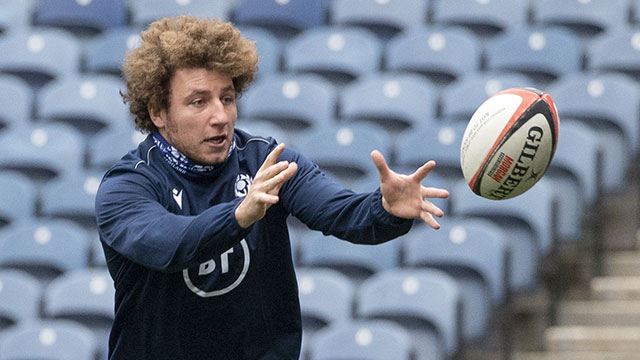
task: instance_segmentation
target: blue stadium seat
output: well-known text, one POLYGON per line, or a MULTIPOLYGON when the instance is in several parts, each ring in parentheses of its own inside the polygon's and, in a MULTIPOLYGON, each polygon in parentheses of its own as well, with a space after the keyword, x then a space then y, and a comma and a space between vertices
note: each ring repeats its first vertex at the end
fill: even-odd
POLYGON ((532 76, 532 79, 543 85, 547 82, 569 73, 582 71, 583 51, 582 46, 577 36, 565 29, 557 28, 532 28, 515 30, 498 36, 489 43, 486 49, 487 68, 491 70, 506 71, 513 71, 532 76))
POLYGON ((33 182, 28 178, 20 173, 7 171, 0 171, 0 189, 3 189, 0 193, 0 224, 10 224, 17 221, 35 216, 37 194, 38 190, 33 182))
POLYGON ((468 123, 474 113, 481 104, 491 96, 498 92, 509 88, 520 87, 532 87, 534 84, 532 80, 521 74, 495 72, 493 73, 476 72, 467 74, 444 88, 440 94, 440 113, 442 118, 448 121, 458 121, 468 123))
POLYGON ((215 1, 203 0, 137 0, 130 2, 131 20, 132 24, 136 26, 145 26, 158 19, 169 16, 186 15, 191 15, 200 17, 215 18, 225 21, 229 21, 229 15, 231 3, 227 0, 219 0, 215 1))
POLYGON ((18 127, 22 126, 30 120, 31 116, 34 95, 29 85, 21 79, 13 76, 5 75, 0 75, 0 92, 2 95, 0 98, 0 129, 11 127, 18 127))
POLYGON ((43 216, 68 219, 89 227, 95 227, 95 197, 103 175, 101 171, 82 171, 77 173, 69 173, 64 176, 49 182, 43 186, 40 194, 41 202, 41 211, 43 216))
POLYGON ((330 2, 330 7, 331 23, 336 24, 350 26, 362 26, 374 32, 382 38, 387 38, 406 30, 426 24, 427 20, 428 5, 428 1, 424 0, 393 0, 387 1, 365 0, 338 0, 330 2))
POLYGON ((401 326, 390 321, 378 320, 360 320, 336 324, 320 331, 312 338, 310 353, 310 360, 362 359, 375 360, 408 360, 413 359, 413 345, 410 333, 401 326))
POLYGON ((485 36, 493 36, 500 32, 506 32, 519 28, 526 27, 527 23, 529 4, 528 0, 454 0, 432 0, 433 14, 433 20, 436 24, 464 26, 471 29, 480 35, 485 36))
POLYGON ((61 121, 69 123, 85 134, 93 134, 107 127, 122 127, 130 125, 130 118, 128 108, 123 102, 120 92, 125 90, 125 84, 115 77, 104 75, 86 75, 75 77, 68 77, 59 81, 51 82, 41 89, 37 97, 37 107, 39 117, 50 121, 61 121))
POLYGON ((238 26, 243 36, 252 41, 255 41, 255 46, 259 56, 258 71, 256 75, 257 79, 273 74, 278 73, 280 70, 282 60, 283 44, 277 37, 266 30, 255 26, 242 26, 238 26))
POLYGON ((0 340, 0 360, 31 359, 72 360, 95 360, 95 354, 97 349, 95 336, 89 329, 75 322, 64 320, 42 320, 23 323, 4 331, 0 340))
POLYGON ((126 52, 139 46, 140 42, 140 38, 139 31, 130 27, 121 27, 108 30, 88 41, 86 52, 86 68, 88 72, 112 74, 117 75, 121 75, 121 68, 124 58, 126 52))
POLYGON ((31 18, 32 10, 35 4, 35 1, 29 0, 22 1, 6 0, 0 0, 0 7, 2 10, 0 13, 0 33, 18 32, 23 31, 31 26, 31 18))
POLYGON ((34 220, 20 222, 3 228, 0 232, 0 266, 23 269, 42 279, 50 279, 51 277, 70 270, 87 267, 90 242, 87 232, 77 224, 64 220, 32 219, 34 220))
POLYGON ((49 318, 74 320, 78 322, 92 330, 101 348, 107 347, 108 341, 108 335, 113 322, 115 291, 112 280, 107 269, 103 268, 92 269, 86 268, 68 272, 57 277, 48 284, 43 293, 43 315, 49 318))
POLYGON ((566 76, 552 84, 548 89, 554 100, 559 112, 563 118, 570 118, 582 121, 597 130, 599 134, 598 138, 603 142, 604 160, 603 169, 605 191, 621 191, 625 183, 625 172, 628 166, 628 159, 640 151, 640 122, 637 109, 640 105, 640 91, 633 80, 620 74, 603 74, 581 73, 570 76, 566 76))
POLYGON ((6 325, 14 325, 22 322, 36 319, 39 317, 41 294, 42 290, 41 285, 37 279, 25 272, 11 269, 0 270, 0 330, 6 328, 6 325))
POLYGON ((95 136, 88 144, 88 158, 90 168, 96 170, 101 170, 105 171, 112 167, 119 160, 126 154, 137 147, 147 136, 131 128, 115 128, 113 129, 106 129, 95 136))
POLYGON ((303 325, 304 331, 309 332, 315 331, 327 325, 349 320, 352 318, 352 309, 354 298, 355 289, 349 278, 337 271, 326 268, 307 268, 301 267, 296 269, 303 325))
POLYGON ((307 29, 324 25, 326 21, 326 6, 323 1, 311 0, 245 0, 237 3, 233 9, 234 17, 234 23, 258 26, 268 29, 280 38, 288 38, 295 34, 307 29))
POLYGON ((39 87, 52 79, 58 79, 75 74, 80 71, 81 49, 80 41, 71 34, 62 30, 52 29, 30 29, 23 32, 10 33, 0 39, 0 51, 3 55, 0 59, 0 72, 13 74, 21 77, 34 87, 39 87))
POLYGON ((453 357, 460 350, 461 340, 462 303, 459 289, 455 280, 445 273, 435 269, 418 269, 399 268, 375 274, 363 282, 357 290, 356 295, 356 315, 365 319, 384 319, 398 322, 411 330, 416 353, 418 359, 447 359, 453 357))
POLYGON ((236 128, 243 130, 252 135, 264 137, 266 138, 271 137, 275 139, 279 143, 285 143, 287 148, 295 148, 295 136, 293 136, 286 129, 282 129, 271 121, 259 118, 247 118, 241 117, 236 123, 236 128))
POLYGON ((326 236, 319 232, 310 232, 300 244, 301 248, 300 265, 310 267, 327 267, 341 272, 353 280, 360 281, 378 272, 395 268, 399 263, 400 245, 399 241, 390 241, 375 246, 369 245, 354 244, 331 236, 326 236))
POLYGON ((586 50, 587 65, 588 69, 600 72, 610 72, 614 71, 630 75, 636 78, 640 75, 640 32, 636 29, 630 28, 606 33, 590 42, 586 50))
POLYGON ((635 24, 640 22, 640 0, 631 0, 630 16, 631 24, 635 24))
POLYGON ((377 149, 388 158, 391 151, 391 145, 389 140, 382 129, 373 125, 362 123, 354 123, 352 124, 338 124, 310 130, 301 135, 299 142, 299 151, 316 164, 324 171, 340 180, 348 187, 352 186, 355 181, 366 177, 372 173, 378 173, 370 157, 371 150, 377 149))
POLYGON ((586 38, 622 27, 628 23, 629 17, 629 1, 625 0, 597 0, 593 1, 577 0, 561 1, 549 0, 533 1, 532 6, 533 22, 538 25, 543 26, 562 26, 572 31, 578 35, 586 38))
POLYGON ((553 183, 559 198, 558 231, 561 240, 579 241, 582 237, 586 226, 585 217, 591 207, 596 204, 602 184, 598 184, 599 173, 603 172, 599 157, 603 152, 600 145, 598 132, 578 121, 563 118, 561 128, 561 137, 556 152, 545 177, 553 183))
POLYGON ((511 260, 511 288, 515 291, 526 291, 536 289, 539 285, 539 272, 542 259, 552 253, 555 248, 552 222, 554 217, 553 204, 556 195, 547 179, 543 178, 526 192, 515 198, 497 201, 485 199, 473 193, 464 180, 459 182, 452 186, 450 199, 453 213, 457 216, 472 216, 484 218, 498 223, 510 234, 509 241, 512 253, 511 260))
POLYGON ((317 127, 332 122, 336 115, 337 99, 337 91, 334 85, 327 80, 312 74, 275 74, 256 81, 240 100, 240 113, 245 116, 270 120, 282 128, 290 131, 301 130, 313 127, 317 127))
POLYGON ((306 30, 286 43, 284 55, 285 70, 293 72, 309 72, 318 73, 337 83, 346 83, 360 76, 378 71, 381 67, 382 45, 379 39, 372 33, 364 29, 356 28, 320 27, 306 30))
POLYGON ((466 128, 466 123, 458 122, 456 123, 435 123, 417 128, 408 130, 401 134, 402 141, 398 141, 396 149, 396 163, 404 167, 417 168, 429 160, 436 160, 436 166, 432 173, 449 180, 462 179, 462 174, 460 166, 460 149, 464 132, 466 128))
POLYGON ((46 124, 32 127, 26 127, 0 133, 0 169, 16 170, 21 172, 38 182, 47 181, 54 177, 60 176, 67 172, 77 171, 81 168, 84 156, 82 137, 77 131, 65 124, 46 124))
POLYGON ((436 117, 437 96, 435 88, 427 79, 415 74, 383 72, 364 76, 348 84, 340 93, 340 107, 339 116, 342 120, 351 121, 361 120, 374 122, 389 131, 400 131, 409 128, 416 128, 436 117))
POLYGON ((92 0, 88 1, 68 0, 48 0, 46 1, 40 1, 34 10, 34 24, 41 26, 61 27, 68 30, 76 31, 80 34, 85 34, 90 31, 97 32, 103 31, 107 29, 125 25, 127 21, 128 12, 126 0, 92 0))
POLYGON ((463 28, 451 28, 437 29, 422 27, 402 33, 390 40, 385 48, 384 56, 386 61, 386 69, 391 70, 397 70, 421 73, 428 76, 435 82, 445 84, 466 74, 473 73, 480 69, 481 59, 481 44, 474 34, 463 28))
POLYGON ((463 334, 466 340, 485 340, 489 332, 491 315, 494 307, 503 303, 508 292, 507 275, 509 246, 507 234, 498 226, 486 220, 458 217, 449 217, 437 232, 425 226, 416 227, 403 238, 404 263, 406 266, 435 268, 446 272, 455 279, 459 286, 464 305, 463 322, 463 334))
POLYGON ((104 252, 101 241, 100 240, 97 231, 92 238, 91 242, 90 251, 91 251, 90 258, 90 265, 97 267, 106 267, 106 260, 104 252))

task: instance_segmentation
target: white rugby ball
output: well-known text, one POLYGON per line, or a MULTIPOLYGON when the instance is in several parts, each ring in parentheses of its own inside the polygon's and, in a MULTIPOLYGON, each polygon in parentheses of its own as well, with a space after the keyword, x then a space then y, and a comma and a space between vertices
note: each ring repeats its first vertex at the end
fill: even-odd
POLYGON ((523 193, 533 186, 545 173, 555 152, 559 134, 559 122, 556 108, 549 94, 534 88, 511 88, 496 93, 479 106, 467 125, 462 141, 460 152, 460 160, 463 174, 469 186, 474 193, 488 199, 499 200, 512 198, 523 193))

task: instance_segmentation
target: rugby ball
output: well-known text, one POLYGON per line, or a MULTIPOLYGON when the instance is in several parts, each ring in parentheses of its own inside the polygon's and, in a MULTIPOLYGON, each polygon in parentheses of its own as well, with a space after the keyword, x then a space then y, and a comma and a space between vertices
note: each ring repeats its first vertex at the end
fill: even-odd
POLYGON ((499 200, 512 198, 523 193, 533 186, 545 173, 555 152, 559 134, 559 122, 556 109, 549 94, 534 88, 512 88, 498 92, 482 103, 470 119, 463 136, 460 152, 460 163, 465 180, 474 193, 488 199, 499 200))

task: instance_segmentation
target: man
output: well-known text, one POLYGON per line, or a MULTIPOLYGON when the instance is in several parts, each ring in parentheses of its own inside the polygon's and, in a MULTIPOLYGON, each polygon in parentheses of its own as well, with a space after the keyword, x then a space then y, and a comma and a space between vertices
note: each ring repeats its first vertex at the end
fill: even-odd
POLYGON ((126 155, 105 175, 96 198, 97 222, 110 273, 116 288, 115 318, 109 341, 109 358, 114 359, 297 359, 300 351, 301 325, 297 286, 286 223, 288 215, 295 216, 310 227, 355 243, 375 244, 390 240, 409 231, 413 218, 421 218, 435 229, 439 227, 433 216, 442 216, 442 211, 424 198, 449 196, 446 190, 421 187, 420 182, 436 164, 429 162, 409 176, 396 174, 388 168, 382 154, 374 150, 372 158, 381 178, 380 189, 368 194, 356 194, 344 189, 301 155, 270 139, 255 137, 234 128, 237 115, 236 98, 252 80, 258 59, 254 46, 229 24, 191 17, 160 19, 142 33, 140 47, 127 54, 123 68, 128 92, 123 95, 134 115, 137 128, 151 134, 137 148, 126 155))

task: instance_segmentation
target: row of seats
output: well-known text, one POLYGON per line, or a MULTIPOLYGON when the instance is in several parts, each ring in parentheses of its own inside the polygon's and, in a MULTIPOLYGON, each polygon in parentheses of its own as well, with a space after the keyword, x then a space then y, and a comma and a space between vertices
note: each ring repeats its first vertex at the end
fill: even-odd
POLYGON ((143 26, 160 17, 179 14, 193 14, 231 20, 240 24, 250 24, 276 28, 286 34, 328 24, 347 25, 361 25, 373 27, 382 32, 386 30, 400 31, 423 25, 427 23, 464 25, 489 34, 533 23, 541 26, 564 25, 588 35, 604 30, 640 22, 640 2, 636 0, 594 1, 575 0, 558 2, 551 0, 532 1, 528 0, 368 0, 220 0, 213 2, 205 0, 69 0, 27 1, 17 2, 6 0, 2 2, 6 14, 0 18, 0 29, 36 25, 55 26, 97 32, 125 25, 143 26))
MULTIPOLYGON (((307 30, 286 41, 279 40, 265 28, 240 26, 246 37, 255 41, 261 57, 259 76, 282 72, 311 72, 333 74, 333 80, 343 83, 379 71, 398 71, 424 73, 439 82, 447 82, 467 74, 483 70, 496 71, 517 71, 535 75, 543 80, 554 79, 566 74, 584 70, 638 72, 638 33, 635 28, 608 32, 584 44, 572 33, 560 27, 529 27, 510 30, 488 41, 481 41, 469 30, 459 27, 434 28, 428 27, 415 28, 399 34, 384 43, 369 30, 357 27, 318 27, 307 30)), ((139 45, 139 29, 119 28, 111 30, 89 41, 86 46, 75 36, 58 29, 30 28, 24 31, 9 33, 0 37, 0 51, 6 54, 0 60, 0 71, 20 74, 36 86, 41 86, 52 78, 59 79, 76 75, 81 72, 119 74, 125 52, 139 45)))

